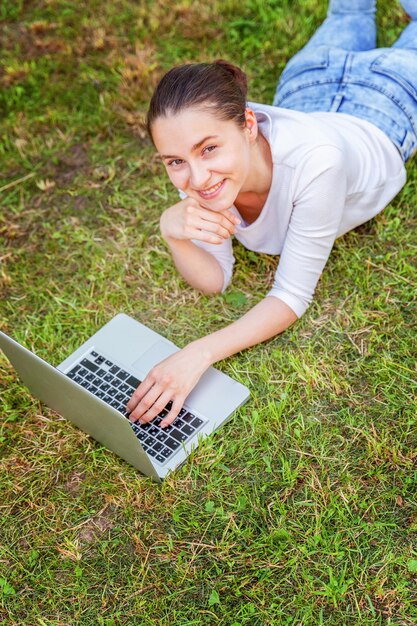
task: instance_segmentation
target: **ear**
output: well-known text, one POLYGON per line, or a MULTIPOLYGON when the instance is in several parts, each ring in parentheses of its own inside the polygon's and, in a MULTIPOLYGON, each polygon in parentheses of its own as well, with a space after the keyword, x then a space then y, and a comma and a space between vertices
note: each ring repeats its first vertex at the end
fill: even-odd
POLYGON ((251 108, 247 107, 245 110, 245 128, 248 134, 250 142, 254 142, 258 135, 258 125, 256 117, 254 112, 251 108))

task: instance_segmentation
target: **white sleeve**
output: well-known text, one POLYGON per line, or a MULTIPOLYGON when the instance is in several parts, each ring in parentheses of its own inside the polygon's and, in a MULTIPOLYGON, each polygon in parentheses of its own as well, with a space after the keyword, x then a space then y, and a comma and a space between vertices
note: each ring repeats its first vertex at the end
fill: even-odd
POLYGON ((224 280, 222 290, 223 293, 230 282, 232 276, 235 259, 233 253, 231 237, 230 237, 221 244, 213 244, 204 242, 197 240, 191 240, 194 244, 210 253, 217 261, 223 270, 224 280))
POLYGON ((294 177, 294 192, 293 209, 273 286, 268 295, 274 296, 285 302, 300 318, 313 299, 315 288, 329 256, 338 232, 346 199, 346 169, 343 163, 342 153, 336 148, 331 146, 323 146, 307 154, 297 168, 294 177))
MULTIPOLYGON (((235 259, 233 254, 232 241, 230 237, 220 244, 215 244, 199 241, 201 240, 192 240, 192 243, 210 253, 217 261, 222 269, 224 277, 222 292, 224 292, 230 282, 232 276, 235 259)), ((188 196, 182 191, 178 189, 181 200, 188 196)))

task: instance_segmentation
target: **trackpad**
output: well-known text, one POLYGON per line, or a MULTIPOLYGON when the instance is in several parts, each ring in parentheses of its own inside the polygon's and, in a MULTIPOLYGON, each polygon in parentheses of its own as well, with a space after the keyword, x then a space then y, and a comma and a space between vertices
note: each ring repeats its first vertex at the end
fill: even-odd
POLYGON ((152 367, 179 350, 177 347, 165 341, 161 340, 155 343, 147 350, 135 361, 132 363, 133 367, 147 374, 152 367))

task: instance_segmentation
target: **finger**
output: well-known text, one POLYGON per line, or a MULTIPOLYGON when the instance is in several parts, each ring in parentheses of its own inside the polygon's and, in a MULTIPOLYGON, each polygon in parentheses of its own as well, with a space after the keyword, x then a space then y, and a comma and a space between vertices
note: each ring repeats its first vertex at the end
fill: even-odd
POLYGON ((227 228, 221 224, 213 221, 203 220, 198 220, 192 225, 197 229, 204 231, 222 238, 223 239, 227 239, 235 233, 235 227, 227 228))
POLYGON ((236 226, 240 221, 231 211, 227 212, 216 212, 208 210, 204 210, 203 213, 198 213, 198 217, 199 217, 205 222, 216 224, 221 227, 228 231, 230 234, 234 234, 236 226))
POLYGON ((172 423, 178 415, 183 405, 185 397, 183 397, 173 399, 172 407, 170 411, 162 421, 160 424, 160 428, 164 428, 172 423))
POLYGON ((128 402, 126 407, 127 411, 133 411, 136 406, 151 388, 155 383, 155 382, 151 377, 147 376, 140 384, 134 392, 128 402))
POLYGON ((172 392, 164 391, 159 397, 151 407, 144 413, 140 419, 141 423, 146 423, 150 421, 156 417, 167 405, 172 399, 172 392))
POLYGON ((192 239, 201 241, 214 244, 220 244, 224 243, 226 239, 220 236, 213 233, 209 233, 203 230, 197 229, 191 229, 189 236, 191 240, 192 239))
POLYGON ((129 420, 134 422, 138 420, 142 422, 143 415, 151 409, 162 393, 163 391, 159 385, 155 384, 146 394, 137 405, 135 409, 131 412, 129 416, 129 420))
POLYGON ((236 226, 241 224, 242 220, 230 210, 228 209, 222 214, 225 215, 233 224, 237 225, 236 226))
POLYGON ((201 230, 215 234, 226 239, 235 232, 235 226, 220 215, 213 215, 208 211, 201 211, 200 214, 194 213, 187 216, 186 223, 187 230, 194 229, 201 230), (205 217, 205 213, 209 214, 205 217))

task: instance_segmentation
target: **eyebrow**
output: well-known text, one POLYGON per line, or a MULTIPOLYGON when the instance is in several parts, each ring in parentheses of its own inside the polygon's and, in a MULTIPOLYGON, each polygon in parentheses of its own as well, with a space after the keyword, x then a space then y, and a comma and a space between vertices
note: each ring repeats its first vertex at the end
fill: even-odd
MULTIPOLYGON (((207 141, 211 139, 218 138, 218 136, 216 135, 212 135, 204 138, 193 146, 192 149, 193 153, 195 151, 199 148, 207 141)), ((160 155, 162 159, 168 159, 177 158, 177 156, 175 155, 160 155)))

